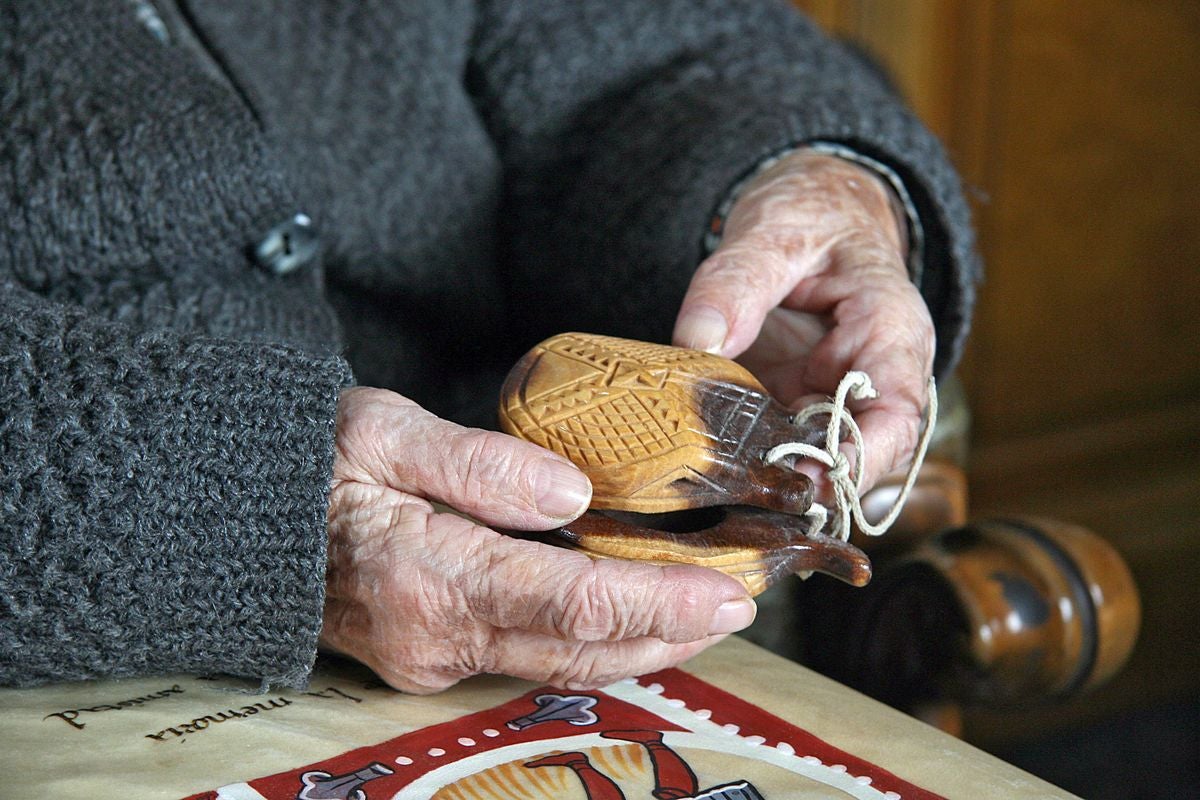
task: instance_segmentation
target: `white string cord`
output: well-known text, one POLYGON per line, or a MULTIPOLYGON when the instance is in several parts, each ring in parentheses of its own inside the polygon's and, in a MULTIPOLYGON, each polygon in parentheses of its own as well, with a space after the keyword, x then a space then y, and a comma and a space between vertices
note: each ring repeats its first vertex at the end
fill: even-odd
MULTIPOLYGON (((848 398, 856 400, 873 399, 879 396, 866 372, 852 371, 845 375, 831 401, 815 403, 798 412, 792 421, 800 427, 817 414, 829 415, 824 448, 800 442, 785 443, 772 448, 764 456, 765 462, 773 464, 789 456, 814 459, 827 467, 827 475, 834 489, 833 535, 844 541, 849 539, 852 519, 863 533, 872 536, 882 535, 897 519, 915 482, 930 443, 937 417, 937 396, 935 382, 930 378, 928 384, 929 403, 925 415, 923 431, 900 493, 889 511, 879 523, 871 524, 864 518, 860 498, 862 487, 865 446, 860 428, 845 406, 848 398), (843 425, 848 432, 854 451, 853 467, 840 448, 843 425)), ((812 532, 822 533, 830 519, 830 511, 824 505, 814 502, 806 514, 812 521, 812 532)))

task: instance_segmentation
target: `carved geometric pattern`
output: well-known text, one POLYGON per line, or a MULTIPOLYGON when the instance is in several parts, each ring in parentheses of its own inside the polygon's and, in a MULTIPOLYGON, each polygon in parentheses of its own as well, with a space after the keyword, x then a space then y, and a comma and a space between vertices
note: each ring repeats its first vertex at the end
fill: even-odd
POLYGON ((739 450, 745 436, 762 409, 766 396, 755 379, 736 363, 704 352, 609 337, 581 334, 561 334, 540 344, 522 359, 509 376, 499 410, 503 429, 561 454, 575 463, 591 477, 597 501, 610 496, 642 499, 676 498, 683 489, 659 478, 679 474, 680 458, 690 458, 691 469, 683 471, 684 481, 709 494, 714 487, 706 481, 691 480, 708 465, 728 462, 739 450))

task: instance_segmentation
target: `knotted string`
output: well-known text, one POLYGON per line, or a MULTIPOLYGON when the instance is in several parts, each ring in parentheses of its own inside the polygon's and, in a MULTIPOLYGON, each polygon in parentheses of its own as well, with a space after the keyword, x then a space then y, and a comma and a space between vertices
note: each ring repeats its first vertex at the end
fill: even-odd
MULTIPOLYGON (((863 513, 860 498, 862 488, 865 445, 860 428, 845 406, 848 398, 856 400, 874 399, 879 396, 866 372, 850 371, 842 379, 832 400, 812 404, 797 413, 793 420, 795 425, 802 426, 815 415, 828 414, 829 422, 826 428, 824 448, 801 442, 784 443, 770 449, 763 458, 768 463, 775 463, 786 457, 795 456, 816 460, 828 468, 826 473, 834 489, 833 535, 844 541, 849 539, 852 519, 863 533, 872 536, 882 535, 897 519, 915 482, 930 443, 937 417, 937 394, 933 378, 928 383, 929 404, 925 413, 923 431, 900 493, 887 514, 876 524, 868 523, 863 513), (854 451, 853 466, 840 448, 843 425, 848 432, 854 451)), ((811 533, 823 533, 831 512, 824 505, 814 502, 806 514, 812 521, 811 533)))

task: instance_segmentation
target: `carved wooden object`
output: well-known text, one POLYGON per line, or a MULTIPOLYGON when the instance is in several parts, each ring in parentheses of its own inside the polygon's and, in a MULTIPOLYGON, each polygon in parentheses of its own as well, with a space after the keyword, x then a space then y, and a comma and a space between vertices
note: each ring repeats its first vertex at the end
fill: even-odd
POLYGON ((593 485, 592 511, 554 534, 560 541, 598 558, 613 557, 664 563, 690 563, 718 569, 740 580, 755 595, 789 572, 823 571, 859 586, 870 580, 870 562, 857 548, 826 536, 805 536, 810 522, 801 516, 813 501, 811 479, 785 466, 766 463, 766 451, 788 441, 820 442, 822 429, 799 430, 787 409, 775 401, 749 372, 732 361, 703 352, 595 335, 566 333, 542 342, 519 361, 506 380, 499 407, 503 430, 564 455, 587 474, 593 485), (696 518, 697 509, 720 508, 713 516, 696 518))
POLYGON ((749 505, 792 514, 804 514, 812 501, 812 483, 806 476, 783 467, 766 464, 762 456, 774 445, 798 440, 802 434, 790 421, 790 412, 772 398, 750 373, 733 361, 698 351, 588 334, 565 333, 546 340, 525 355, 511 371, 502 390, 499 419, 503 430, 566 456, 588 475, 593 485, 592 508, 656 513, 719 505, 749 505))
POLYGON ((854 586, 864 586, 871 578, 871 562, 857 547, 828 536, 806 533, 807 520, 757 508, 718 509, 712 518, 702 517, 701 528, 680 531, 663 529, 679 527, 679 514, 673 519, 589 512, 559 530, 557 536, 595 558, 624 558, 661 564, 686 563, 717 569, 740 580, 751 595, 757 595, 781 578, 794 572, 819 571, 836 577, 854 586))

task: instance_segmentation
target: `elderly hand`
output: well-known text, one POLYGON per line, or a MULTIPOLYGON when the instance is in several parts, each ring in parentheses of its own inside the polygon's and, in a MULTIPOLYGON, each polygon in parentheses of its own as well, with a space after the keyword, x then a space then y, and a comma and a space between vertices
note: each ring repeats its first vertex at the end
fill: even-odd
POLYGON ((329 560, 322 646, 360 659, 395 688, 414 693, 436 692, 476 673, 502 673, 573 689, 591 688, 677 664, 753 620, 756 607, 738 582, 718 572, 690 566, 657 566, 621 561, 593 561, 580 553, 502 535, 453 513, 440 513, 430 502, 438 501, 485 523, 513 529, 546 530, 575 518, 587 507, 591 491, 587 478, 568 461, 551 452, 502 434, 464 428, 440 419, 397 394, 378 389, 356 388, 345 391, 339 403, 334 474, 328 516, 329 560))
POLYGON ((754 178, 728 214, 721 246, 698 268, 682 305, 675 328, 674 343, 737 358, 781 401, 794 409, 833 393, 844 373, 851 369, 868 372, 881 397, 852 406, 866 443, 864 488, 873 484, 881 475, 910 459, 916 443, 935 346, 933 327, 926 306, 908 276, 905 264, 905 227, 892 192, 877 175, 842 158, 799 149, 754 178))

